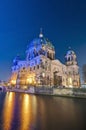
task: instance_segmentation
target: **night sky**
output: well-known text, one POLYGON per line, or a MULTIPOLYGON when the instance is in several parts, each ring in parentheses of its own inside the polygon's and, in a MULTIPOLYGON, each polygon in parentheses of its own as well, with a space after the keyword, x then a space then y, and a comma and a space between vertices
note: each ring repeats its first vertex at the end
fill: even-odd
POLYGON ((27 46, 28 45, 30 41, 39 36, 40 29, 42 26, 44 36, 48 38, 53 44, 55 47, 56 53, 56 57, 64 63, 64 58, 65 54, 67 51, 69 46, 76 52, 79 65, 81 70, 82 65, 86 62, 86 11, 86 0, 42 0, 44 1, 38 0, 2 0, 4 1, 0 1, 0 79, 2 80, 6 80, 10 77, 11 73, 12 60, 17 54, 21 55, 22 60, 26 56, 25 53, 27 46))

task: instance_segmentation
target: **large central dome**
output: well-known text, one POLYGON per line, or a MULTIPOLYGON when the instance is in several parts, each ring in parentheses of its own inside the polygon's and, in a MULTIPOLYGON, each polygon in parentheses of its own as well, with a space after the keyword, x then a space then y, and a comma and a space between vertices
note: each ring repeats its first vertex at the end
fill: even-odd
POLYGON ((48 39, 44 37, 42 33, 40 33, 38 38, 33 39, 28 45, 28 49, 33 47, 37 47, 41 45, 46 45, 54 49, 54 46, 52 44, 48 39))

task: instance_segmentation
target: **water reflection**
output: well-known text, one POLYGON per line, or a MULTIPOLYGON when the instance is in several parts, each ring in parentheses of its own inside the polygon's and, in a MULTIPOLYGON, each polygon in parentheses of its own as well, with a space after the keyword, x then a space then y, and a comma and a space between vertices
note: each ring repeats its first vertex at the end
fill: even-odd
POLYGON ((3 116, 2 126, 3 128, 1 129, 1 126, 0 127, 0 130, 57 130, 64 129, 80 130, 84 128, 85 124, 86 116, 86 101, 84 100, 61 98, 57 97, 43 96, 38 96, 25 94, 17 93, 11 93, 11 92, 6 94, 5 99, 4 98, 0 98, 0 100, 2 99, 4 103, 3 109, 3 113, 1 113, 0 120, 0 125, 1 125, 1 121, 1 120, 3 116))
POLYGON ((23 95, 21 109, 20 122, 21 122, 20 126, 20 130, 28 130, 29 125, 30 127, 31 117, 31 105, 30 101, 31 103, 29 95, 25 94, 26 95, 23 95))
POLYGON ((14 109, 15 97, 15 93, 9 92, 11 93, 7 93, 5 98, 3 110, 3 130, 10 130, 11 129, 11 125, 13 118, 14 113, 13 115, 14 109))
POLYGON ((10 92, 6 94, 3 108, 3 130, 14 130, 12 129, 17 130, 15 129, 22 130, 31 130, 35 128, 36 120, 37 111, 37 107, 36 96, 30 96, 27 94, 19 94, 10 92))

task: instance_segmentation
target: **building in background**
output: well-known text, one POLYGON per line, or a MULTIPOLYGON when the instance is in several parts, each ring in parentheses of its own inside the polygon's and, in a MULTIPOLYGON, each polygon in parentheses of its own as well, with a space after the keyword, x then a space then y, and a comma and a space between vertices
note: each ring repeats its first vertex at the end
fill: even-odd
POLYGON ((75 52, 70 49, 68 51, 65 56, 65 64, 61 63, 58 59, 55 59, 55 49, 53 45, 48 39, 43 36, 42 32, 40 32, 39 37, 35 39, 29 43, 26 52, 26 59, 22 61, 23 60, 20 60, 19 56, 15 57, 14 61, 13 59, 12 74, 10 80, 11 87, 12 86, 16 86, 18 88, 23 88, 21 89, 27 88, 30 86, 34 86, 39 87, 43 86, 48 87, 54 86, 56 87, 60 86, 71 87, 79 87, 80 85, 80 81, 79 68, 77 64, 76 56, 75 52))

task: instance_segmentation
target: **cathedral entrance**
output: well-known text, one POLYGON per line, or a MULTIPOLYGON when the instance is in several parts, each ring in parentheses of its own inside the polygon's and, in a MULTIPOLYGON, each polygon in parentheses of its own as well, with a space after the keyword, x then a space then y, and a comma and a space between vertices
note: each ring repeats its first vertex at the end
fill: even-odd
POLYGON ((62 85, 62 76, 58 76, 57 73, 59 72, 55 71, 54 74, 54 86, 56 86, 57 87, 62 85))

